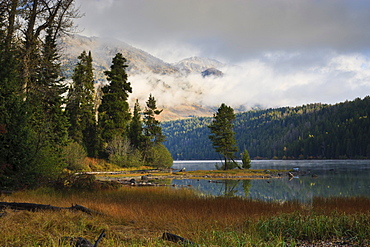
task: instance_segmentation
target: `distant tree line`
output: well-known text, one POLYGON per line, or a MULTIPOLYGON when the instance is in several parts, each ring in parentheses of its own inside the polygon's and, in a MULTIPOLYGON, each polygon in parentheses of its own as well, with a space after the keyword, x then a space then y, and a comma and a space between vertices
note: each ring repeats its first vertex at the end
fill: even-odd
MULTIPOLYGON (((319 104, 312 104, 295 107, 285 107, 274 109, 259 110, 236 114, 234 125, 237 143, 239 150, 248 150, 250 157, 256 159, 357 159, 370 158, 370 97, 368 96, 362 99, 358 98, 354 100, 333 105, 319 104)), ((166 146, 175 159, 185 160, 190 159, 220 159, 219 155, 213 150, 211 142, 208 138, 210 131, 207 127, 213 119, 203 117, 183 120, 171 121, 162 123, 163 131, 167 138, 166 146)), ((242 158, 240 153, 236 157, 242 158)))
POLYGON ((103 87, 96 87, 92 64, 93 58, 90 52, 83 51, 79 57, 70 82, 63 77, 59 60, 60 56, 57 41, 63 35, 74 30, 73 19, 79 17, 79 13, 74 7, 74 0, 28 1, 17 1, 0 0, 0 187, 30 187, 58 179, 64 168, 75 170, 82 169, 83 156, 101 157, 121 166, 153 165, 157 167, 173 165, 171 155, 161 142, 165 140, 160 124, 155 118, 162 111, 157 109, 155 97, 150 95, 143 112, 137 102, 132 116, 127 100, 132 91, 131 84, 127 80, 126 67, 126 59, 119 53, 113 58, 112 65, 105 74, 109 83, 103 87))

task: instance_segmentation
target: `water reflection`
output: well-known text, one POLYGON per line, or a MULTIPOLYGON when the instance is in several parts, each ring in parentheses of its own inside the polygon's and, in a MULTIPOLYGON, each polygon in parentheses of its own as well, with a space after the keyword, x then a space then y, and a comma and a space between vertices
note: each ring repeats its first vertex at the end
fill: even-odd
MULTIPOLYGON (((206 180, 173 180, 173 184, 178 185, 188 185, 204 194, 208 194, 216 196, 238 196, 269 201, 279 201, 296 200, 310 203, 315 196, 327 197, 362 196, 370 197, 370 160, 362 161, 329 161, 257 161, 252 162, 252 168, 269 169, 291 169, 295 167, 299 168, 300 175, 292 179, 285 177, 279 179, 259 180, 218 180, 217 182, 206 180)), ((186 167, 187 170, 214 169, 215 162, 183 162, 177 163, 178 167, 186 167)), ((177 168, 175 163, 174 168, 177 168)))
POLYGON ((195 189, 204 194, 207 194, 215 196, 232 197, 237 196, 244 197, 248 197, 249 191, 252 184, 252 180, 207 180, 203 179, 197 180, 189 179, 175 180, 171 183, 177 186, 191 186, 191 188, 195 189))

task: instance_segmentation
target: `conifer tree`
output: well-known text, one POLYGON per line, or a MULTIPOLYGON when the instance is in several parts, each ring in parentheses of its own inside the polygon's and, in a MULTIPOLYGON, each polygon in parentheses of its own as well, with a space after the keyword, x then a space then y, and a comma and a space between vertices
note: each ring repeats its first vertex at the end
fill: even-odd
POLYGON ((129 93, 132 93, 131 83, 127 81, 128 77, 126 71, 127 66, 126 60, 121 53, 117 53, 113 60, 109 71, 105 71, 105 75, 110 83, 102 88, 102 102, 98 109, 99 113, 99 128, 103 142, 107 143, 113 140, 114 136, 127 137, 127 130, 131 115, 128 102, 129 93))
POLYGON ((94 94, 95 96, 94 85, 94 81, 91 51, 87 54, 84 50, 78 58, 80 60, 76 66, 72 77, 73 81, 72 85, 70 87, 67 98, 66 112, 70 122, 69 135, 74 141, 84 146, 89 156, 93 157, 96 156, 97 146, 97 132, 94 94))
POLYGON ((26 169, 25 164, 32 164, 33 149, 31 135, 31 130, 28 125, 29 115, 27 104, 23 99, 20 81, 19 66, 16 59, 17 55, 15 47, 11 44, 6 42, 6 34, 3 30, 4 22, 3 15, 0 15, 0 186, 3 188, 12 187, 16 187, 17 182, 17 178, 22 178, 26 169))
POLYGON ((214 118, 212 122, 208 127, 210 128, 211 134, 209 137, 213 144, 213 146, 216 152, 223 156, 224 162, 225 162, 224 167, 225 170, 230 168, 229 166, 232 160, 236 165, 235 158, 235 154, 238 150, 236 144, 235 133, 233 130, 233 122, 236 117, 232 108, 222 103, 216 114, 214 114, 214 118))
POLYGON ((138 100, 136 100, 134 107, 133 116, 130 123, 129 127, 128 136, 131 144, 134 148, 139 149, 142 147, 143 143, 145 140, 145 138, 143 134, 143 123, 141 119, 141 113, 140 115, 141 109, 138 100))
POLYGON ((0 171, 0 174, 5 174, 4 184, 9 183, 12 187, 25 186, 31 186, 43 181, 56 177, 61 171, 63 164, 61 153, 61 147, 66 140, 66 120, 61 108, 62 102, 61 94, 63 91, 58 85, 60 75, 59 66, 56 61, 58 57, 57 55, 55 41, 50 39, 50 35, 47 36, 41 53, 37 54, 38 59, 34 61, 37 69, 34 72, 32 77, 34 88, 28 92, 28 97, 26 98, 22 89, 20 67, 16 59, 16 55, 17 47, 10 43, 1 44, 7 49, 1 51, 0 72, 0 112, 1 110, 0 124, 3 130, 0 136, 0 167, 4 167, 6 171, 0 171), (18 181, 22 181, 21 185, 18 181))
POLYGON ((64 84, 64 79, 61 75, 60 63, 58 61, 60 57, 57 51, 57 46, 54 33, 52 28, 48 28, 46 36, 39 63, 41 63, 37 71, 37 74, 39 89, 30 100, 37 102, 35 107, 36 121, 38 122, 39 132, 41 131, 48 132, 49 139, 55 144, 52 144, 54 147, 65 144, 68 136, 68 120, 62 108, 62 106, 65 102, 62 95, 67 92, 67 88, 64 84))
POLYGON ((66 139, 66 119, 61 108, 63 88, 60 84, 60 74, 56 44, 56 39, 60 33, 66 30, 73 25, 71 18, 74 18, 76 13, 73 9, 73 0, 59 0, 57 1, 0 1, 0 8, 0 124, 0 184, 15 187, 28 187, 55 177, 61 170, 63 163, 60 150, 66 139))
POLYGON ((155 118, 164 110, 158 110, 156 105, 156 101, 154 97, 150 94, 148 101, 146 103, 146 109, 144 112, 144 134, 147 140, 145 141, 147 142, 146 146, 153 146, 157 144, 161 143, 165 141, 165 137, 162 132, 162 127, 161 129, 160 122, 155 118))
POLYGON ((242 167, 245 169, 250 169, 251 167, 251 161, 250 157, 249 152, 245 149, 242 155, 242 167))
POLYGON ((173 158, 167 148, 162 144, 165 140, 165 137, 162 132, 162 128, 159 121, 155 118, 164 110, 157 109, 156 102, 155 98, 150 94, 148 101, 146 103, 146 109, 144 112, 144 140, 142 150, 143 148, 143 158, 145 162, 149 165, 156 167, 171 167, 173 162, 173 158))

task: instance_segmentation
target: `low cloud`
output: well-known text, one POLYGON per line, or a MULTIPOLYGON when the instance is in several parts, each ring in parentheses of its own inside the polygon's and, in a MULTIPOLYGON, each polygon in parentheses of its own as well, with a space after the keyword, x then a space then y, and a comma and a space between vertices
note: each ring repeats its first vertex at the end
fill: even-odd
POLYGON ((293 63, 296 58, 302 56, 298 54, 273 54, 269 53, 262 59, 253 59, 231 66, 220 68, 225 73, 223 77, 203 77, 197 74, 190 75, 184 78, 170 75, 144 74, 129 77, 133 87, 132 99, 140 99, 143 103, 151 92, 157 99, 158 104, 167 107, 179 105, 196 103, 201 105, 218 106, 223 102, 234 107, 245 106, 247 109, 257 105, 265 107, 294 106, 319 102, 332 104, 360 97, 365 97, 370 90, 370 62, 368 58, 360 54, 341 55, 335 54, 330 58, 325 58, 318 67, 315 63, 305 66, 299 65, 292 72, 284 68, 293 63), (284 56, 284 62, 276 66, 275 58, 284 56))
POLYGON ((368 29, 370 17, 370 1, 364 0, 322 0, 318 1, 308 0, 251 0, 247 1, 235 0, 189 0, 185 1, 163 0, 140 1, 120 0, 77 0, 77 4, 86 15, 77 21, 80 27, 86 31, 82 34, 116 38, 148 52, 167 62, 176 62, 188 57, 197 56, 216 59, 231 66, 220 68, 225 74, 222 78, 203 78, 199 75, 190 75, 184 78, 169 75, 143 74, 130 77, 134 90, 132 97, 145 101, 151 92, 161 105, 177 105, 189 102, 216 106, 223 102, 236 107, 240 105, 251 106, 260 105, 264 107, 293 106, 317 102, 334 103, 366 96, 370 90, 370 72, 369 55, 370 33, 368 29))

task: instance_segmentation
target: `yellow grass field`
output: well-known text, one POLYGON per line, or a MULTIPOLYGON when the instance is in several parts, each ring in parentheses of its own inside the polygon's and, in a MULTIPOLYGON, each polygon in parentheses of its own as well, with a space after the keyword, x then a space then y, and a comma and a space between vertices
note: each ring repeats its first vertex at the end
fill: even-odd
POLYGON ((99 246, 179 246, 178 244, 160 239, 163 233, 168 232, 178 235, 202 246, 285 246, 289 243, 293 246, 299 243, 322 241, 338 241, 361 245, 369 243, 370 199, 366 198, 334 198, 328 199, 316 198, 311 205, 304 205, 297 202, 263 202, 240 198, 206 197, 198 195, 191 190, 168 187, 123 187, 118 189, 102 190, 61 190, 46 188, 31 191, 17 192, 13 194, 0 196, 2 202, 25 202, 45 204, 61 207, 69 207, 73 204, 78 204, 102 213, 102 215, 89 215, 85 213, 67 210, 55 211, 42 211, 36 212, 4 210, 5 214, 0 218, 1 246, 70 246, 60 241, 65 237, 83 237, 93 242, 98 237, 102 230, 106 230, 106 235, 99 246))

